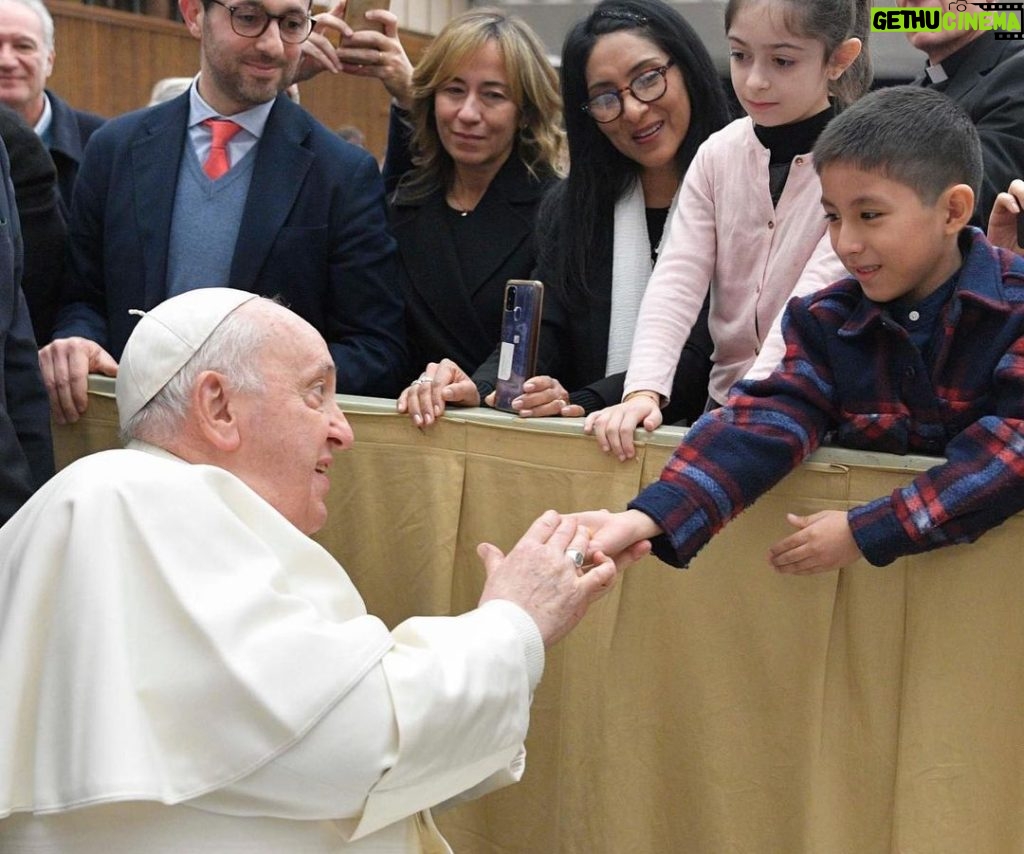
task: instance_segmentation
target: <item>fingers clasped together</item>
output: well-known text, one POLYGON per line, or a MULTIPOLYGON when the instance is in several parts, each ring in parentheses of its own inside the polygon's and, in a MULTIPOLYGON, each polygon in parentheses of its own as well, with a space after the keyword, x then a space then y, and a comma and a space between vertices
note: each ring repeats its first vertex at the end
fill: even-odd
POLYGON ((582 417, 584 413, 583 407, 569 402, 569 393, 557 379, 546 375, 531 377, 523 384, 523 393, 512 401, 512 408, 520 417, 582 417))
POLYGON ((480 604, 492 599, 504 599, 519 605, 534 619, 547 647, 566 635, 582 618, 591 604, 610 590, 618 575, 633 560, 632 553, 624 553, 617 561, 592 547, 590 530, 574 517, 548 510, 537 519, 507 555, 491 543, 481 543, 477 550, 485 566, 487 578, 480 604))
POLYGON ((480 396, 474 381, 451 359, 443 359, 439 362, 430 362, 423 373, 401 392, 396 405, 397 412, 411 416, 415 425, 421 428, 428 427, 443 414, 447 404, 471 407, 480 405, 480 396))

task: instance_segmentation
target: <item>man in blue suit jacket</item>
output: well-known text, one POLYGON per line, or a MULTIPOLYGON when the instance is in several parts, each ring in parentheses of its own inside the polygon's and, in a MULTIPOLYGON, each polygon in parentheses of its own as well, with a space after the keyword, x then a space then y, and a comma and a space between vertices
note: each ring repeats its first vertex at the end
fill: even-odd
POLYGON ((26 303, 20 285, 22 266, 22 241, 6 149, 0 141, 0 526, 4 523, 53 472, 54 466, 46 395, 39 372, 35 343, 26 303))
POLYGON ((137 319, 129 309, 150 309, 178 289, 202 286, 228 286, 280 298, 325 336, 338 370, 339 392, 393 397, 402 382, 405 366, 403 303, 396 279, 395 243, 387 230, 383 183, 372 155, 345 143, 280 92, 293 78, 309 28, 308 5, 302 0, 271 0, 227 6, 216 0, 180 0, 179 7, 188 29, 201 43, 200 73, 189 92, 171 101, 109 121, 92 136, 78 177, 70 222, 71 282, 58 315, 53 342, 39 353, 56 420, 73 422, 85 409, 88 372, 116 373, 116 362, 137 319), (195 226, 235 170, 249 183, 238 211, 237 234, 232 246, 224 244, 225 223, 213 221, 212 233, 195 233, 195 226), (243 128, 226 144, 232 172, 209 182, 198 171, 213 142, 205 118, 229 117, 243 128), (193 270, 189 282, 179 281, 181 268, 193 270))

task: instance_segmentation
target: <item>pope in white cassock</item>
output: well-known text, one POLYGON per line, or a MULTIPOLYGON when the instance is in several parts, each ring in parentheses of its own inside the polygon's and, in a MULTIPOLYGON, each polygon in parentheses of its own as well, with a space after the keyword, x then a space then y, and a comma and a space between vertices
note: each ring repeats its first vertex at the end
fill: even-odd
MULTIPOLYGON (((126 448, 84 457, 51 479, 0 532, 0 851, 72 854, 419 852, 449 852, 428 808, 515 781, 522 774, 529 705, 543 668, 545 647, 562 637, 616 578, 616 564, 598 552, 585 575, 578 567, 590 541, 586 530, 550 511, 539 518, 507 556, 488 543, 478 548, 488 574, 479 608, 458 617, 412 618, 391 631, 371 615, 339 563, 307 536, 324 525, 332 454, 351 445, 352 433, 334 398, 334 368, 325 342, 306 322, 273 301, 231 289, 203 289, 172 298, 142 317, 123 354, 116 395, 126 448)), ((619 569, 647 549, 645 544, 619 558, 619 569)))

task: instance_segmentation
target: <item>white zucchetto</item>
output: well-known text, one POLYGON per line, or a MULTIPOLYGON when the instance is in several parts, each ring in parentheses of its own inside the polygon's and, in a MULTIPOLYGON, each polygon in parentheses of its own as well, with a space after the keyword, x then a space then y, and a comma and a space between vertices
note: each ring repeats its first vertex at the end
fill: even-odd
POLYGON ((259 296, 253 293, 229 288, 200 288, 172 297, 144 314, 128 339, 120 361, 115 385, 120 424, 123 429, 128 420, 142 409, 185 365, 228 315, 243 304, 259 296))

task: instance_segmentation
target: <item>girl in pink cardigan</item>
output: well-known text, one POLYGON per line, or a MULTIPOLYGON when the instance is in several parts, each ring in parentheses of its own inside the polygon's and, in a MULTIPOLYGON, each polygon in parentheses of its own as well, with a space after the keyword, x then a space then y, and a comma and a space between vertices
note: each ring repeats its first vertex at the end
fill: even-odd
POLYGON ((812 292, 844 276, 843 268, 830 246, 820 202, 820 186, 808 152, 834 112, 830 94, 841 105, 858 98, 870 85, 870 66, 857 33, 866 33, 867 0, 728 0, 725 16, 733 87, 747 115, 713 135, 700 147, 685 177, 666 241, 642 300, 621 403, 590 414, 584 428, 596 436, 602 449, 624 460, 634 456, 633 433, 638 424, 651 431, 662 423, 661 408, 666 404, 680 351, 711 288, 710 332, 714 342, 713 366, 709 383, 709 408, 724 402, 732 385, 745 376, 766 375, 781 358, 784 347, 779 326, 783 306, 791 296, 812 292))

